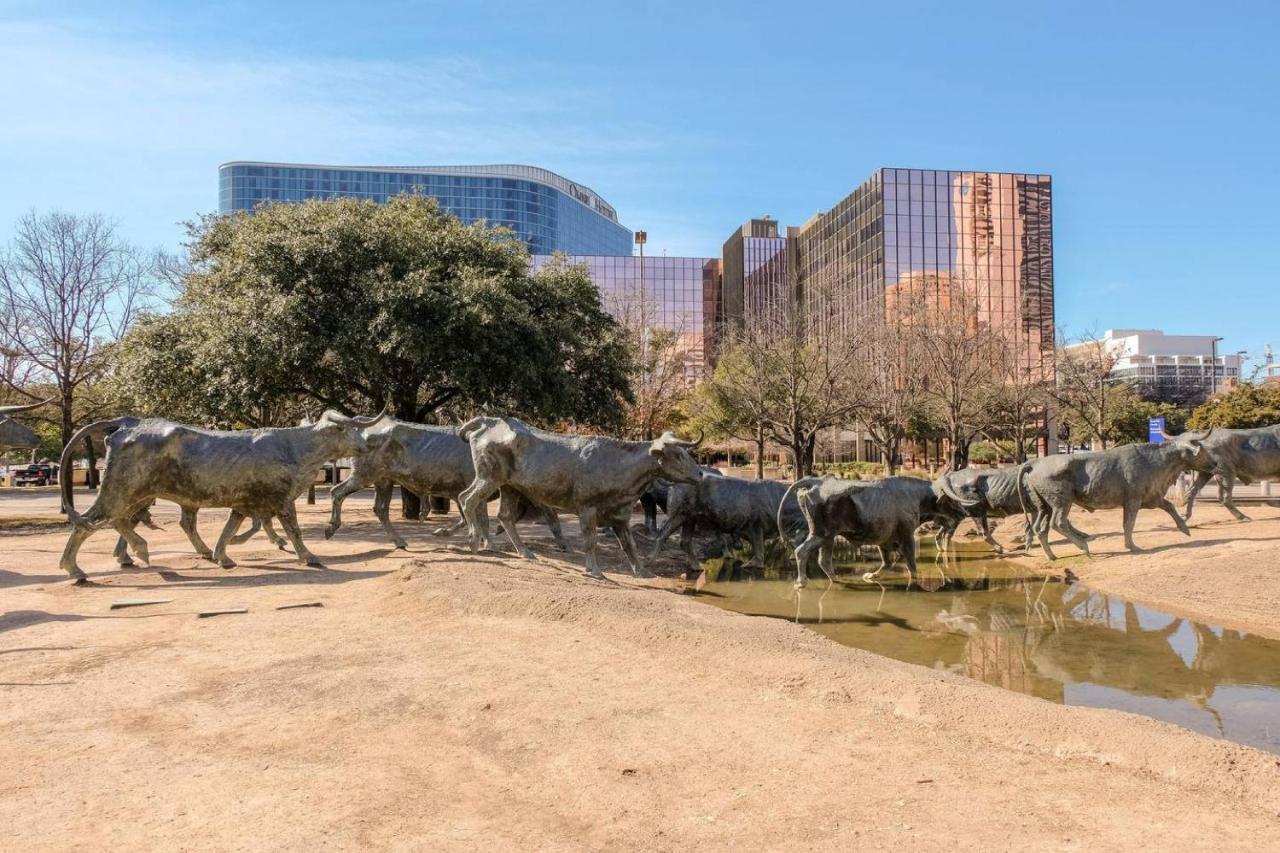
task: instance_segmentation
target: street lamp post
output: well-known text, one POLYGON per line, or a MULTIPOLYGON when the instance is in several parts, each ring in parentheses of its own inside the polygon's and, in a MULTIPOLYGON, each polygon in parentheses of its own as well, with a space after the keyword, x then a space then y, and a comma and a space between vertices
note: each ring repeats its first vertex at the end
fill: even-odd
POLYGON ((634 241, 639 249, 639 314, 640 320, 642 385, 647 384, 647 340, 648 334, 646 312, 644 275, 644 248, 647 241, 647 231, 639 230, 634 233, 634 241))
POLYGON ((1211 373, 1210 394, 1210 398, 1216 396, 1217 386, 1217 345, 1219 341, 1224 340, 1220 337, 1211 337, 1211 363, 1210 367, 1211 373))

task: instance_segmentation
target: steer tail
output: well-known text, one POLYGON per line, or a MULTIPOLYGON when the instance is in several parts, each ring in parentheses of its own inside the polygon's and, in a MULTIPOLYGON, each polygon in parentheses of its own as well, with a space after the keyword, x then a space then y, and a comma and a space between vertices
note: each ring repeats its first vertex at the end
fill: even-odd
POLYGON ((484 427, 485 418, 481 415, 473 418, 459 428, 458 435, 463 441, 469 443, 472 435, 473 435, 484 427))
POLYGON ((1028 461, 1019 466, 1015 481, 1015 486, 1017 490, 1019 501, 1028 531, 1030 531, 1033 523, 1030 514, 1027 503, 1029 495, 1028 488, 1026 484, 1026 478, 1032 463, 1028 461))
POLYGON ((820 477, 807 477, 795 481, 789 487, 784 494, 779 504, 776 521, 778 530, 781 538, 785 544, 789 538, 784 522, 785 509, 785 505, 787 501, 796 490, 801 487, 808 487, 822 482, 820 477))
POLYGON ((95 422, 87 425, 78 430, 67 442, 60 457, 59 480, 63 511, 68 517, 73 524, 79 516, 74 507, 73 491, 69 465, 75 448, 86 438, 104 438, 119 429, 137 424, 139 419, 132 417, 121 417, 113 419, 95 422))

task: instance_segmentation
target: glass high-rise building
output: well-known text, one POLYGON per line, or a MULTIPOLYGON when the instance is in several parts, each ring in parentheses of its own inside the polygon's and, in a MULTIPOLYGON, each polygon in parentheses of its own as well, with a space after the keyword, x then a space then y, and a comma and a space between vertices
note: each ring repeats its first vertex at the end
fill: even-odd
POLYGON ((631 255, 632 232, 619 223, 615 209, 591 189, 543 168, 521 165, 395 167, 348 167, 237 161, 219 167, 219 212, 251 211, 260 203, 349 196, 382 202, 403 192, 419 192, 437 199, 443 209, 467 223, 482 219, 511 229, 533 254, 564 253, 590 255, 631 255))
POLYGON ((882 168, 837 204, 800 226, 788 228, 785 237, 758 233, 761 220, 753 220, 725 243, 724 305, 726 322, 740 322, 778 302, 778 293, 813 317, 818 325, 835 324, 849 330, 862 323, 890 321, 908 298, 937 306, 962 298, 976 306, 979 321, 1016 341, 1028 367, 1051 371, 1054 342, 1052 191, 1050 175, 1035 174, 882 168))
POLYGON ((671 330, 682 336, 687 374, 691 382, 700 379, 713 343, 707 334, 713 330, 721 286, 721 263, 719 258, 693 257, 672 257, 536 255, 531 260, 535 271, 558 259, 585 266, 600 292, 603 306, 621 321, 638 326, 671 330))

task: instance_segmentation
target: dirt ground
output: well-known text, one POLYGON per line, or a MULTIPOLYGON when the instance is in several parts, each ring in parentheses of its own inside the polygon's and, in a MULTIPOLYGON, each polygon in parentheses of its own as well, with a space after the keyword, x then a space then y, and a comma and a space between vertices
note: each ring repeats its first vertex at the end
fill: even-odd
MULTIPOLYGON (((72 588, 55 568, 66 532, 30 526, 0 534, 0 833, 11 850, 580 849, 878 849, 923 850, 1274 849, 1280 824, 1280 758, 1126 713, 1057 705, 837 645, 792 623, 739 616, 696 602, 673 577, 639 582, 615 570, 603 583, 583 576, 580 556, 560 557, 539 527, 528 528, 539 563, 461 552, 420 525, 403 524, 410 552, 391 551, 364 505, 348 504, 347 526, 330 542, 320 535, 328 508, 300 508, 305 536, 328 568, 303 570, 260 538, 232 550, 241 567, 227 572, 195 558, 176 526, 176 513, 159 507, 150 569, 116 570, 110 556, 115 537, 102 531, 82 551, 82 565, 97 585, 72 588), (113 611, 110 602, 135 597, 173 598, 169 604, 113 611), (199 609, 248 607, 249 613, 197 619, 199 609), (277 610, 280 605, 311 602, 323 607, 277 610)), ((1152 553, 1064 561, 1087 583, 1200 618, 1280 636, 1273 575, 1280 549, 1280 511, 1261 509, 1254 525, 1226 524, 1214 508, 1188 543, 1152 512, 1140 518, 1138 541, 1152 553)), ((1084 529, 1119 529, 1104 516, 1080 514, 1084 529)), ((222 519, 212 511, 201 526, 211 538, 222 519)), ((1118 536, 1096 541, 1100 554, 1118 549, 1118 536)))

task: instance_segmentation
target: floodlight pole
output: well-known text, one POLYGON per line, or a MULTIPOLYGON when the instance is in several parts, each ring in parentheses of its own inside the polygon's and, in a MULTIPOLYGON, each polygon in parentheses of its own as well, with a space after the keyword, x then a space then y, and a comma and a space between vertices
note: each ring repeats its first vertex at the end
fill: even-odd
POLYGON ((639 314, 640 318, 642 386, 647 385, 647 340, 648 334, 646 312, 644 275, 644 247, 647 242, 647 231, 639 230, 634 233, 634 242, 639 248, 639 314))

